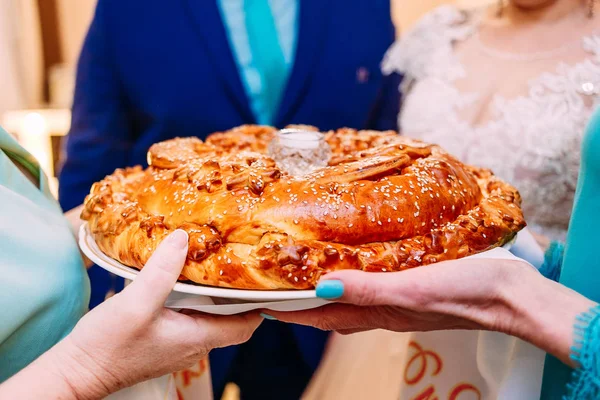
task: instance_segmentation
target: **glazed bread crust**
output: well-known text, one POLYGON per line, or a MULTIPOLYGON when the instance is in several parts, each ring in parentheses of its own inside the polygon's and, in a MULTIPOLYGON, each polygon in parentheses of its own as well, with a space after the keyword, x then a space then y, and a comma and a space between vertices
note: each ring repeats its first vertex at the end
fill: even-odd
POLYGON ((301 177, 293 177, 282 171, 266 153, 267 145, 276 132, 272 127, 242 126, 226 132, 213 134, 204 143, 196 138, 179 138, 155 144, 148 153, 149 168, 120 169, 92 187, 82 215, 102 252, 126 265, 141 269, 162 239, 175 229, 185 229, 189 235, 189 254, 180 278, 205 285, 260 290, 313 288, 322 275, 335 270, 350 269, 377 272, 396 271, 474 254, 508 243, 525 224, 517 190, 484 169, 464 165, 439 147, 412 140, 392 132, 359 131, 344 129, 325 133, 333 156, 328 166, 301 177))

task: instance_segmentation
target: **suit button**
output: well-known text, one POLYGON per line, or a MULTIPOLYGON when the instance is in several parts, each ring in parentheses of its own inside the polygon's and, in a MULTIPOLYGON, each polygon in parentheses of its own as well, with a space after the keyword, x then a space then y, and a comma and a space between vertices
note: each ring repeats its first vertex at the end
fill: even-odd
POLYGON ((368 82, 369 78, 369 71, 367 68, 363 67, 359 67, 356 72, 356 76, 357 82, 361 83, 365 83, 368 82))

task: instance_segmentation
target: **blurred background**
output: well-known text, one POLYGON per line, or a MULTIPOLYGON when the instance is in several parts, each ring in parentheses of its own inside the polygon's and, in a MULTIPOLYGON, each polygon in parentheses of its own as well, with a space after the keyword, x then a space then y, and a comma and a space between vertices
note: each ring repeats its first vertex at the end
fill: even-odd
MULTIPOLYGON (((60 157, 61 140, 68 132, 70 124, 70 111, 74 82, 74 73, 80 48, 92 17, 97 0, 0 0, 0 125, 16 136, 23 146, 36 157, 51 180, 52 191, 57 192, 56 174, 60 157)), ((397 27, 398 36, 407 30, 424 13, 441 4, 448 3, 467 5, 481 3, 486 0, 391 0, 393 17, 397 27)))

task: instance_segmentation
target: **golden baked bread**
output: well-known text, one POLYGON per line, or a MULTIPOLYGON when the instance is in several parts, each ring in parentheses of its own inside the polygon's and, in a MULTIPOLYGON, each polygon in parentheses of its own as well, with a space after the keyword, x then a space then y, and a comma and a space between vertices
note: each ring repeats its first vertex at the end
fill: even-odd
POLYGON ((275 131, 271 127, 244 126, 212 135, 204 142, 196 138, 175 139, 152 145, 148 155, 149 169, 139 167, 120 169, 92 187, 82 214, 101 251, 126 265, 142 268, 158 244, 174 229, 185 229, 189 235, 189 253, 181 278, 202 284, 243 289, 312 289, 323 274, 340 269, 354 269, 377 272, 395 271, 475 254, 507 243, 525 226, 517 190, 494 176, 490 171, 465 165, 437 146, 414 141, 391 132, 357 131, 347 128, 329 132, 325 136, 333 151, 329 166, 302 177, 293 177, 280 170, 265 150, 275 131))

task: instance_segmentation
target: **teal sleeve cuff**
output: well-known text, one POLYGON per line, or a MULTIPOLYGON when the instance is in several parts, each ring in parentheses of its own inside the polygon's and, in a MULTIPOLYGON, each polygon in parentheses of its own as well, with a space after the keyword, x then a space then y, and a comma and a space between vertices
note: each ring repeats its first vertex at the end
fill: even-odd
POLYGON ((559 280, 562 267, 562 263, 564 255, 564 244, 560 242, 555 241, 551 243, 544 256, 544 262, 542 266, 539 271, 541 274, 547 278, 557 282, 559 280))
POLYGON ((572 348, 571 359, 578 364, 578 368, 573 371, 572 380, 567 386, 568 393, 564 400, 589 400, 600 399, 600 306, 596 306, 586 312, 578 316, 575 325, 575 335, 574 344, 572 348))

